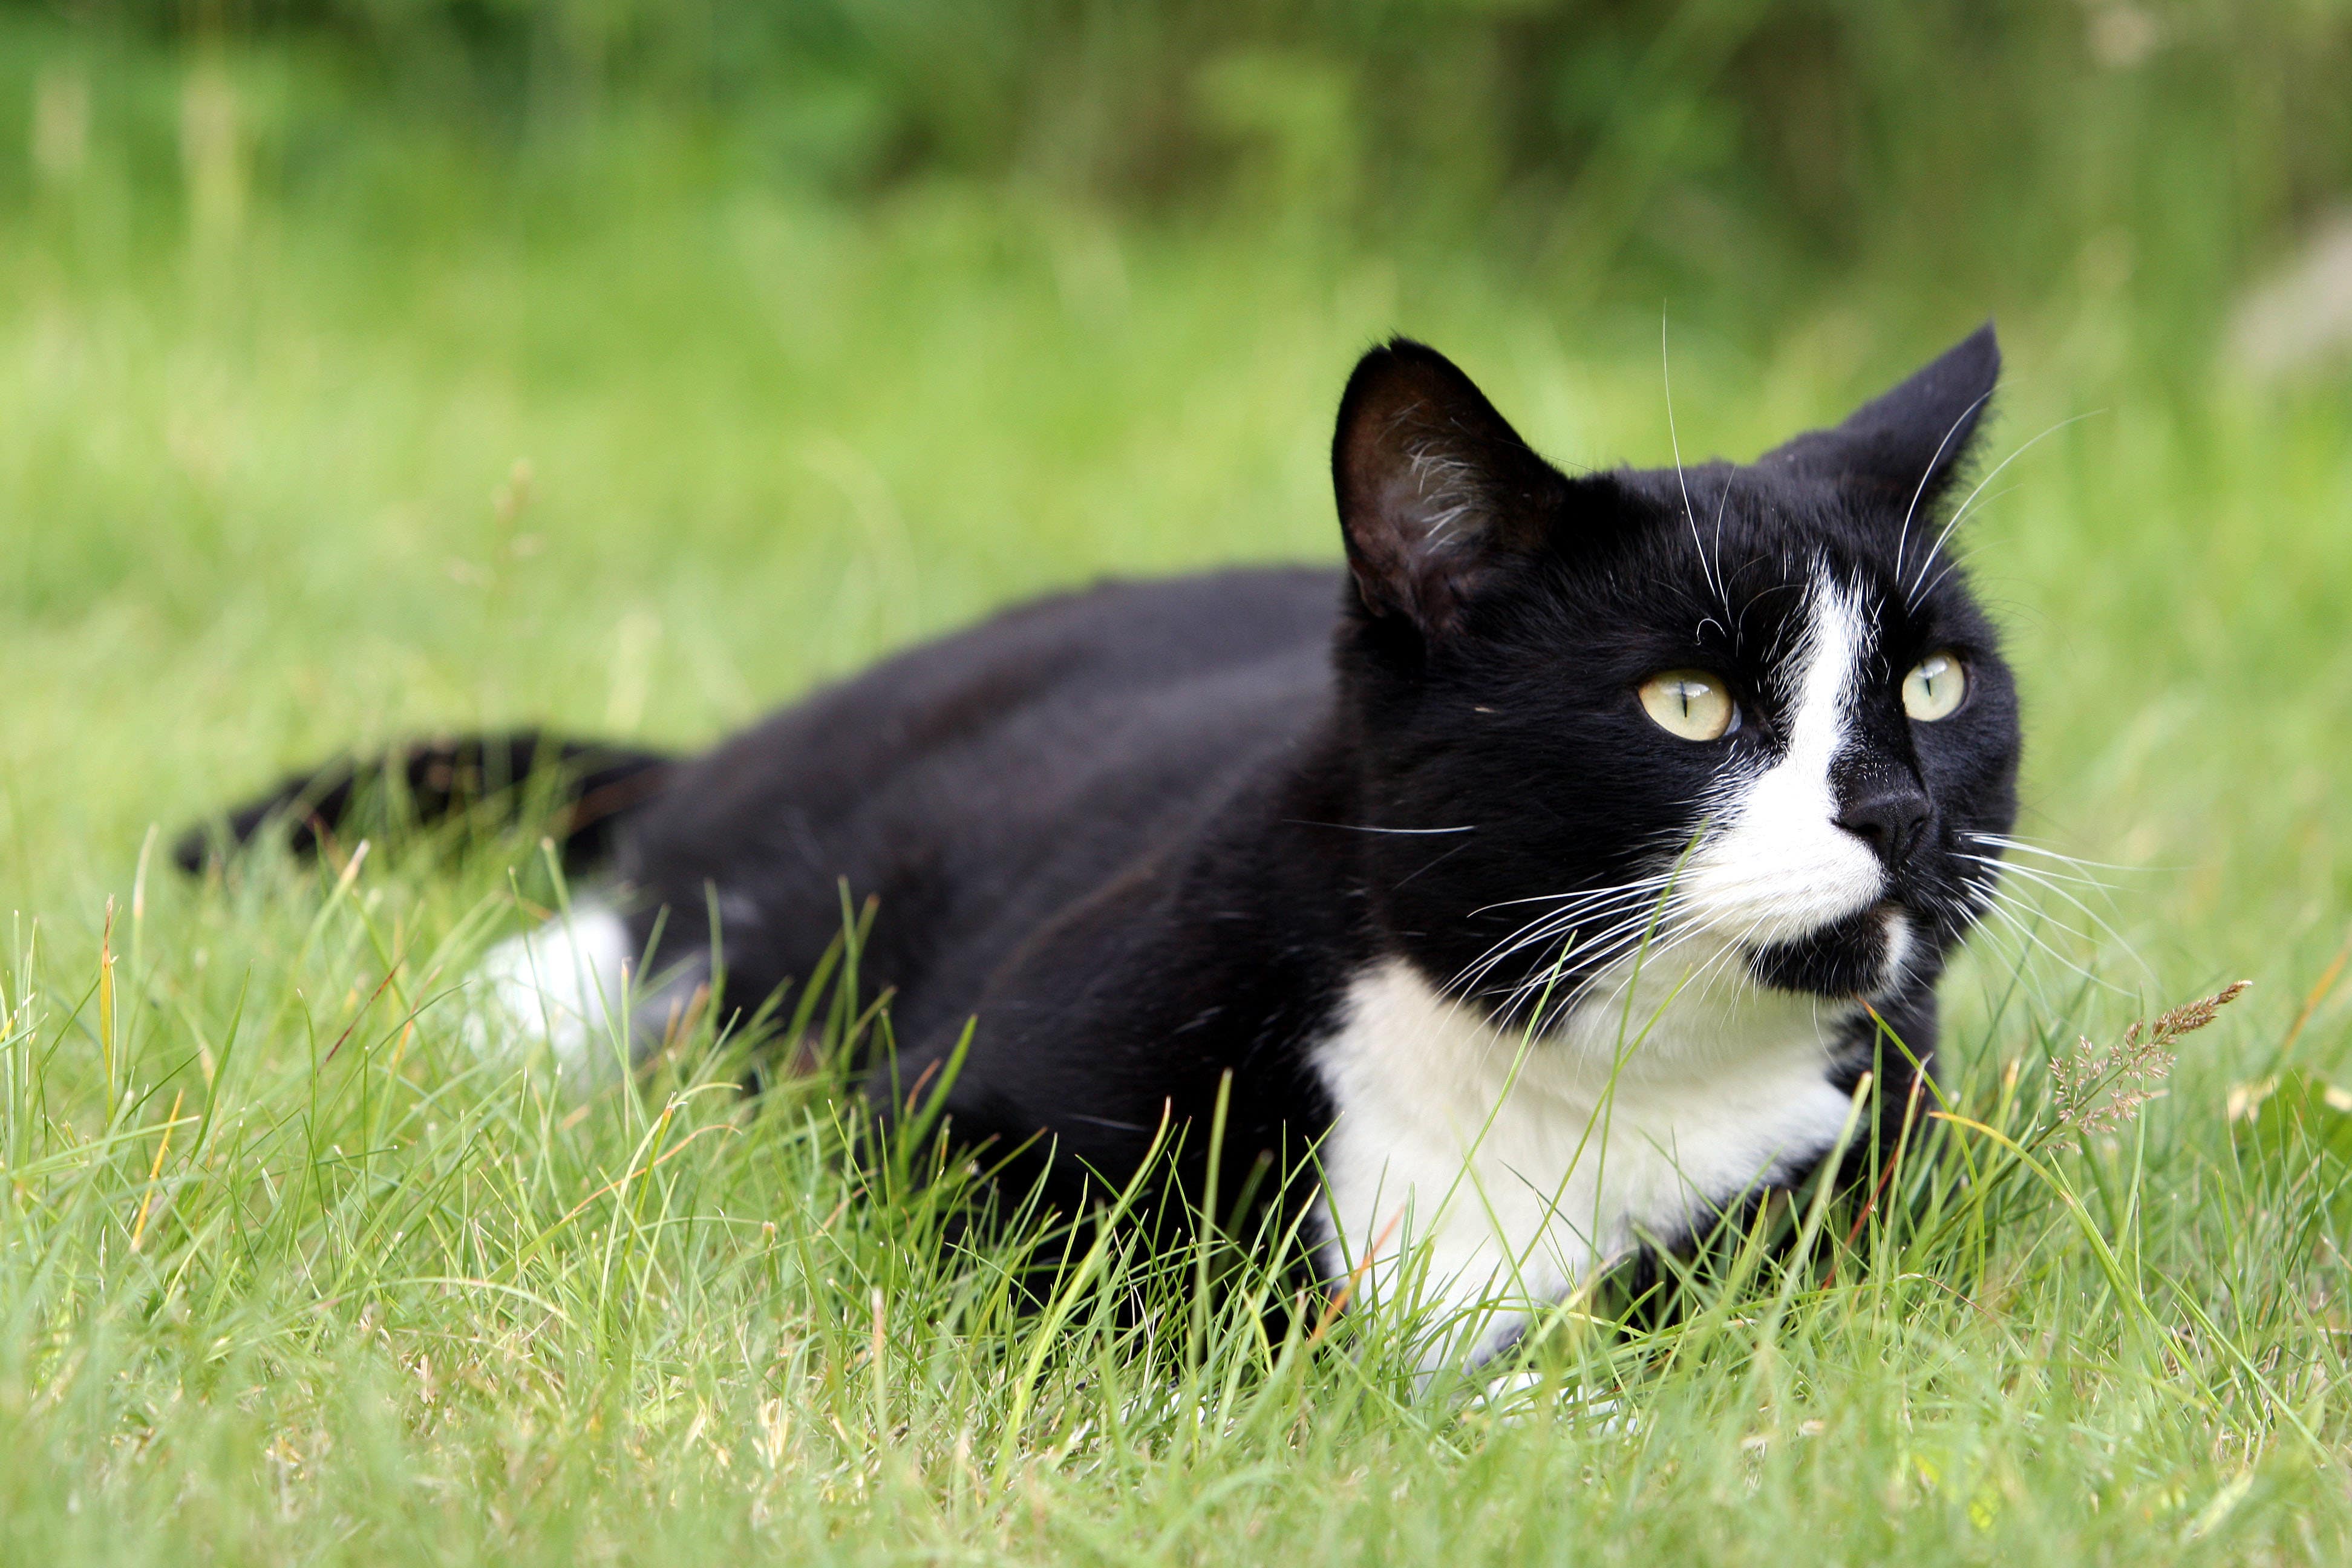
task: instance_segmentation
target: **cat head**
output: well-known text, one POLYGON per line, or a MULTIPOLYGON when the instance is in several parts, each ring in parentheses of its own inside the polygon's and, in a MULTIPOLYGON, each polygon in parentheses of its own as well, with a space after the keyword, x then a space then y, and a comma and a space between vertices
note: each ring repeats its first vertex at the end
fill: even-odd
POLYGON ((1927 984, 1990 900, 1999 838, 2012 824, 2020 741, 2015 689, 1992 627, 1948 549, 1954 496, 2000 371, 1990 324, 1833 428, 1802 435, 1747 465, 1720 461, 1567 476, 1535 454, 1459 369, 1430 348, 1400 339, 1365 356, 1343 395, 1332 460, 1352 585, 1337 655, 1360 780, 1374 916, 1384 935, 1434 983, 1506 1016, 1563 997, 1643 956, 1782 991, 1888 1000, 1927 984))

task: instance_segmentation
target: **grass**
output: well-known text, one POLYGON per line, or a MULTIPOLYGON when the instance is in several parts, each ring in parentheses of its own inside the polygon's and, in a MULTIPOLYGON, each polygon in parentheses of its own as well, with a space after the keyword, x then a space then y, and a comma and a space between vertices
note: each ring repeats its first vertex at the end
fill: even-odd
MULTIPOLYGON (((2352 580, 2352 458, 2342 389, 2240 384, 2194 323, 2143 321, 2110 251, 2014 285, 1999 455, 2022 447, 1965 528, 1979 580, 2010 626, 2029 705, 2028 837, 2094 862, 2107 889, 2019 887, 2023 930, 1995 922, 1949 984, 1948 1100, 1946 1159, 1906 1162, 1906 1204, 1798 1211, 1819 1244, 1801 1268, 1738 1255, 1685 1325, 1616 1335, 1567 1316, 1531 1354, 1546 1392, 1517 1412, 1405 1395, 1402 1323, 1343 1315, 1308 1354, 1263 1342, 1248 1299, 1199 1309, 1190 1268, 1100 1260, 1160 1307, 1143 1341, 1091 1292, 1041 1318, 1012 1311, 1001 1259, 941 1249, 934 1199, 851 1187, 842 1103, 815 1084, 744 1105, 730 1091, 737 1043, 690 1037, 645 1081, 577 1107, 463 1048, 450 989, 483 944, 556 894, 524 838, 184 884, 149 839, 278 770, 356 741, 518 719, 691 744, 884 649, 1052 584, 1230 560, 1335 555, 1323 453, 1337 384, 1365 342, 1402 328, 1455 353, 1539 445, 1566 461, 1664 460, 1668 441, 1654 313, 1601 309, 1467 247, 1365 241, 1272 218, 1139 225, 1024 187, 920 181, 859 205, 762 186, 616 110, 593 189, 502 173, 430 125, 353 117, 336 178, 279 193, 203 164, 143 166, 96 119, 86 168, 26 191, 0 225, 0 1555, 12 1562, 1150 1561, 2341 1562, 2352 1535, 2342 1363, 2348 1133, 2326 1086, 2352 1047, 2340 958, 2352 924, 2343 584, 2352 580), (2104 1131, 2058 1125, 2048 1064, 2242 976, 2255 985, 2179 1048, 2164 1098, 2104 1131)), ((1745 454, 1843 409, 1939 344, 1857 306, 1812 309, 1760 341, 1717 326, 1703 299, 1669 307, 1676 423, 1685 446, 1745 454)), ((179 64, 137 55, 121 67, 173 103, 179 64)))

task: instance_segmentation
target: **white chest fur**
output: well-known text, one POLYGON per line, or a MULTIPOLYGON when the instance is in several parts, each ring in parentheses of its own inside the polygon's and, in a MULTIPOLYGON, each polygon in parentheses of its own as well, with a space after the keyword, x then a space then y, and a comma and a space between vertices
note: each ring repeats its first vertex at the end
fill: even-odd
POLYGON ((1334 1285, 1357 1269, 1356 1299, 1408 1300, 1431 1311, 1425 1367, 1483 1356, 1605 1262, 1646 1238, 1677 1239, 1771 1173, 1808 1163, 1836 1142, 1850 1101, 1827 1081, 1828 1057, 1845 1009, 1724 979, 1675 991, 1682 974, 1641 980, 1629 1007, 1606 986, 1559 1031, 1530 1044, 1445 999, 1401 960, 1367 971, 1353 985, 1343 1026, 1318 1050, 1316 1061, 1338 1113, 1321 1151, 1325 1189, 1318 1208, 1324 1271, 1334 1285))

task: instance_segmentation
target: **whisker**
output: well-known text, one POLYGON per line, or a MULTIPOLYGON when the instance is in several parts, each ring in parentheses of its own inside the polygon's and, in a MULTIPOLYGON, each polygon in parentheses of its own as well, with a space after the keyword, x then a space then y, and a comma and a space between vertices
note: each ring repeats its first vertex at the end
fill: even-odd
POLYGON ((1990 390, 1969 405, 1948 427, 1925 468, 1906 512, 1899 532, 1894 565, 1894 578, 1899 582, 1902 577, 1903 559, 1909 531, 1927 485, 1945 452, 1963 425, 1970 421, 1991 395, 1990 390))
MULTIPOLYGON (((1699 925, 1691 925, 1666 934, 1664 941, 1642 954, 1641 971, 1654 973, 1656 965, 1677 948, 1707 933, 1710 928, 1699 925)), ((1614 1006, 1624 994, 1627 988, 1640 978, 1640 974, 1630 969, 1602 1003, 1604 1006, 1614 1006)), ((1736 946, 1740 939, 1732 938, 1727 944, 1736 946)))
POLYGON ((1577 989, 1600 977, 1597 973, 1652 939, 1666 920, 1668 911, 1654 909, 1637 911, 1582 941, 1572 932, 1558 959, 1503 991, 1496 1008, 1507 1016, 1525 1002, 1538 999, 1556 984, 1558 973, 1570 956, 1579 957, 1582 967, 1594 972, 1577 989))
POLYGON ((1540 914, 1507 934, 1465 966, 1454 978, 1458 984, 1475 971, 1480 977, 1504 958, 1574 923, 1608 910, 1612 904, 1654 890, 1645 884, 1664 879, 1645 878, 1635 883, 1554 897, 1563 901, 1564 906, 1540 914))
MULTIPOLYGON (((1524 989, 1551 985, 1560 967, 1570 955, 1581 958, 1583 967, 1604 965, 1622 952, 1625 945, 1654 922, 1647 912, 1638 912, 1588 936, 1574 931, 1568 931, 1559 954, 1552 963, 1540 966, 1528 978, 1506 988, 1503 994, 1507 998, 1524 989)), ((1513 951, 1540 944, 1551 932, 1516 944, 1513 951)))
MULTIPOLYGON (((1996 891, 1986 910, 1987 914, 2001 920, 2020 936, 2088 984, 2114 992, 2119 995, 2130 995, 2123 988, 2101 978, 2059 951, 2002 902, 2000 895, 1996 891)), ((2074 931, 2058 922, 2052 921, 2080 940, 2083 933, 2074 931)))
POLYGON ((1671 390, 1670 358, 1667 353, 1667 327, 1665 312, 1661 309, 1661 343, 1662 371, 1673 453, 1686 518, 1706 581, 1728 615, 1730 608, 1728 599, 1717 574, 1709 562, 1704 542, 1700 536, 1690 499, 1680 450, 1673 408, 1671 390))
POLYGON ((2000 473, 2039 443, 2072 425, 2094 416, 2105 410, 2093 410, 2055 424, 2016 448, 1977 485, 1946 525, 1926 554, 1912 589, 1906 595, 1906 605, 1916 606, 1921 580, 1945 542, 1966 515, 1969 507, 2000 473))
MULTIPOLYGON (((1725 596, 1727 616, 1730 613, 1720 564, 1720 553, 1722 527, 1731 486, 1727 479, 1718 492, 1718 504, 1714 522, 1715 574, 1719 596, 1725 596)), ((1741 640, 1739 617, 1734 617, 1731 625, 1726 628, 1732 637, 1736 652, 1741 640)))
POLYGON ((1963 836, 1979 843, 2015 852, 2025 853, 2062 861, 2076 866, 2126 871, 2138 871, 2145 868, 2119 864, 2095 861, 2066 854, 2036 843, 2009 836, 1971 831, 1965 832, 1963 836))
POLYGON ((1670 873, 1642 879, 1608 888, 1569 893, 1536 895, 1524 898, 1502 900, 1480 906, 1468 912, 1473 915, 1494 910, 1539 902, 1549 902, 1589 898, 1633 889, 1642 889, 1665 886, 1675 879, 1670 873))
MULTIPOLYGON (((1907 596, 1911 600, 1923 599, 1950 575, 1965 567, 1973 561, 1979 552, 1978 549, 1963 544, 1946 551, 1946 565, 1915 595, 1907 596)), ((2008 486, 1986 498, 1980 506, 1989 507, 1999 500, 2019 489, 2021 485, 2008 486)))
MULTIPOLYGON (((2065 888, 2050 875, 2032 867, 2009 866, 2007 871, 2063 900, 2079 911, 2120 948, 2135 965, 2152 975, 2152 972, 2133 943, 2086 902, 2065 888)), ((1964 857, 1990 864, 1985 857, 1964 857)), ((2097 883, 2086 883, 2096 888, 2097 883)))
POLYGON ((2105 892, 2111 890, 2110 885, 2103 879, 2071 871, 2017 862, 2000 857, 1981 855, 1963 850, 1953 852, 1956 858, 1995 868, 2003 872, 2042 879, 2051 879, 2105 892))

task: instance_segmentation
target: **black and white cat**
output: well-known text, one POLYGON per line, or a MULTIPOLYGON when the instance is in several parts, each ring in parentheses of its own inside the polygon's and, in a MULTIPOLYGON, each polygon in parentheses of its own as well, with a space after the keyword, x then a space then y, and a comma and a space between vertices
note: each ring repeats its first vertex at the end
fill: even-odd
MULTIPOLYGON (((1268 569, 1095 588, 1022 607, 819 692, 693 760, 566 747, 583 780, 577 818, 613 864, 604 893, 489 957, 477 1006, 485 1038, 542 1037, 583 1074, 615 1038, 646 1043, 712 964, 707 942, 678 966, 680 933, 719 928, 728 991, 751 1000, 809 971, 843 924, 839 883, 879 900, 863 973, 893 992, 898 1059, 873 1068, 878 1116, 977 1026, 946 1101, 955 1138, 1019 1153, 1008 1174, 1068 1206, 1133 1173, 1163 1127, 1184 1132, 1180 1169, 1204 1174, 1208 1122, 1228 1081, 1220 1188, 1230 1195, 1269 1169, 1300 1173, 1259 1188, 1304 1221, 1327 1284, 1494 1310, 1432 1339, 1431 1362, 1481 1355, 1603 1263, 1643 1246, 1673 1247, 1761 1192, 1800 1181, 1836 1143, 1866 1068, 1903 1089, 1933 1051, 1936 981, 1992 892, 1979 849, 2011 826, 2019 743, 2016 698, 1992 628, 1944 550, 1949 495, 1999 373, 1989 326, 1835 428, 1802 436, 1753 463, 1565 475, 1540 460, 1447 359, 1404 340, 1365 355, 1343 395, 1332 458, 1348 570, 1268 569), (665 917, 664 982, 644 993, 624 984, 665 917)), ((396 759, 429 808, 486 762, 521 773, 550 748, 524 738, 415 748, 396 759)), ((240 838, 297 805, 300 837, 349 802, 351 772, 295 780, 231 820, 240 838)))

